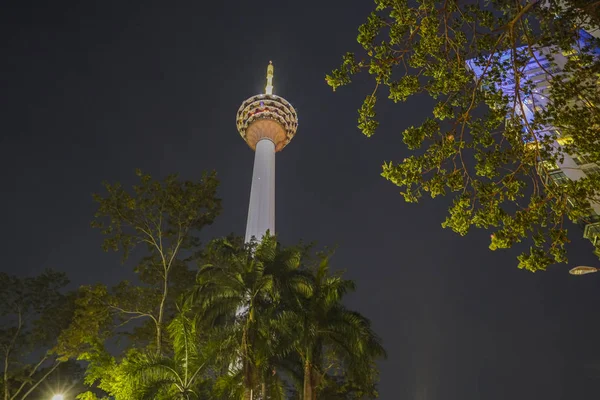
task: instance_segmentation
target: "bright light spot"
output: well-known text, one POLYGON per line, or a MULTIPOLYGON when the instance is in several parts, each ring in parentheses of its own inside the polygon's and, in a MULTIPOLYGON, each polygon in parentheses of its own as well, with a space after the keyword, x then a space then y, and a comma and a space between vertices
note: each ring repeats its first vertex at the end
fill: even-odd
POLYGON ((52 398, 52 400, 64 400, 64 395, 60 394, 55 394, 52 398))
POLYGON ((599 271, 597 268, 585 266, 579 266, 574 268, 573 268, 568 272, 572 275, 583 275, 597 272, 599 271))

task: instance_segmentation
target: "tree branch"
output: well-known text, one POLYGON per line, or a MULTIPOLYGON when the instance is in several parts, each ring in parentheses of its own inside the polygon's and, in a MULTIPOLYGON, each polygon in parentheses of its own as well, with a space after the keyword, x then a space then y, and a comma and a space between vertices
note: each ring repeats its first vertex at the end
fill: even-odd
MULTIPOLYGON (((28 375, 28 377, 32 377, 40 366, 48 359, 48 354, 46 354, 35 366, 32 370, 28 375)), ((25 386, 28 383, 24 381, 15 393, 11 398, 11 400, 16 398, 16 397, 21 391, 25 386)))
POLYGON ((9 360, 10 354, 13 348, 20 333, 23 323, 21 306, 17 307, 18 318, 18 322, 17 329, 10 342, 6 349, 4 361, 4 396, 5 400, 9 400, 9 383, 8 378, 9 364, 9 360))
POLYGON ((23 400, 37 388, 37 386, 47 378, 62 362, 57 360, 52 368, 37 381, 21 398, 21 400, 23 400))

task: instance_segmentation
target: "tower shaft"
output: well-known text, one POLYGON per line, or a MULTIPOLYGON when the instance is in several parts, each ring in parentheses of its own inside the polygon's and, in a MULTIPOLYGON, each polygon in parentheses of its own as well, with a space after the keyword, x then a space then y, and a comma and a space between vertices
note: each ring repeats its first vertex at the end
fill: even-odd
POLYGON ((273 94, 273 79, 274 67, 270 61, 267 70, 265 93, 253 96, 244 101, 238 110, 236 118, 237 129, 250 148, 255 150, 255 156, 245 239, 249 243, 254 236, 259 242, 268 230, 271 235, 275 235, 275 153, 282 150, 295 135, 298 124, 297 113, 290 103, 281 97, 273 94))
POLYGON ((254 163, 247 224, 246 230, 245 241, 249 242, 253 236, 260 241, 268 229, 271 235, 275 234, 275 145, 271 139, 265 137, 261 139, 256 143, 256 147, 254 163))

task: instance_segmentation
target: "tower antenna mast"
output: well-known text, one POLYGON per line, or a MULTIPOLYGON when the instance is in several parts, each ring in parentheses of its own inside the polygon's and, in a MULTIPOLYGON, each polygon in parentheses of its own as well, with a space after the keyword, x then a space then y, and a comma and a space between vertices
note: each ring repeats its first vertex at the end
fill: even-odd
POLYGON ((265 93, 268 95, 272 95, 273 89, 273 84, 272 84, 274 72, 274 68, 272 62, 271 60, 267 68, 267 84, 265 89, 265 93))

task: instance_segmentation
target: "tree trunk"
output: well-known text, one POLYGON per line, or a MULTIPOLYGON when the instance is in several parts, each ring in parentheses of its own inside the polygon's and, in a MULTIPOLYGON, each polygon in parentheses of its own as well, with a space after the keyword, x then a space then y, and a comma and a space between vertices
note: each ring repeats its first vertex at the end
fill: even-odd
POLYGON ((21 331, 23 324, 23 320, 21 308, 19 305, 18 310, 18 324, 17 329, 11 341, 5 350, 4 367, 4 375, 3 377, 5 393, 4 398, 8 400, 10 395, 9 384, 9 376, 8 378, 10 356, 12 349, 16 342, 21 331))
POLYGON ((317 388, 320 383, 320 376, 317 370, 312 366, 311 367, 311 371, 310 376, 312 400, 316 400, 317 398, 317 388))
POLYGON ((9 399, 9 382, 8 377, 9 357, 9 350, 7 349, 6 351, 4 363, 4 374, 3 378, 4 394, 4 399, 7 400, 9 399))
POLYGON ((263 381, 261 385, 261 400, 266 400, 267 396, 266 391, 266 383, 263 381))
POLYGON ((304 374, 303 395, 303 400, 313 400, 313 393, 312 374, 312 370, 311 365, 309 361, 305 362, 304 370, 304 374))
POLYGON ((248 333, 247 326, 244 326, 242 334, 242 355, 241 364, 243 376, 244 394, 244 400, 253 400, 253 391, 255 379, 254 381, 253 377, 253 369, 249 359, 248 344, 248 333))
POLYGON ((313 364, 307 361, 304 368, 304 381, 303 400, 317 400, 317 389, 320 380, 318 374, 313 365, 313 364))
POLYGON ((159 311, 157 321, 157 336, 156 340, 157 350, 157 354, 161 356, 162 348, 162 328, 164 316, 164 310, 167 297, 168 293, 168 271, 165 271, 164 281, 163 286, 163 292, 161 300, 159 307, 159 311))

